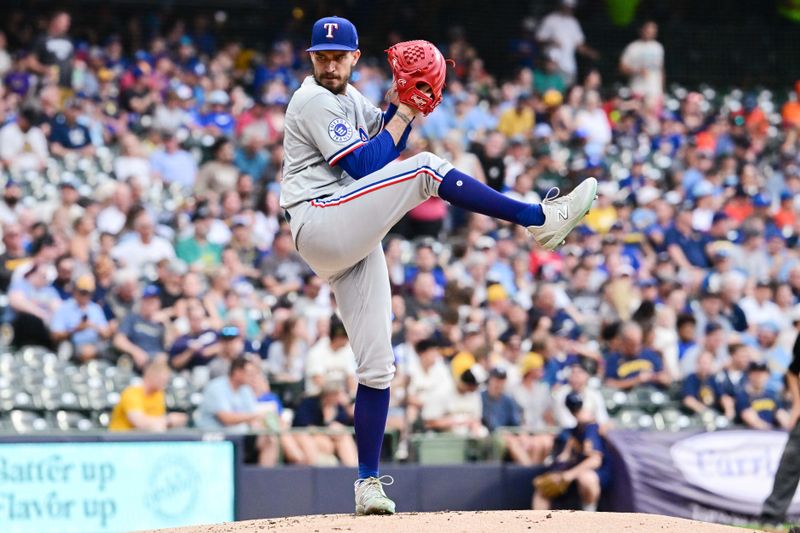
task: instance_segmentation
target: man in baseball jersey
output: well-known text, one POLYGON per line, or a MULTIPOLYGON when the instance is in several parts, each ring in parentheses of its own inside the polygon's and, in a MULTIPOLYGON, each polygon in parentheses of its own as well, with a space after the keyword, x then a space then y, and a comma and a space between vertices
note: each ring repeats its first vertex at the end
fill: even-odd
POLYGON ((312 45, 308 50, 313 66, 313 76, 307 77, 291 99, 285 115, 284 168, 280 204, 285 210, 296 248, 316 273, 330 282, 356 358, 358 383, 354 422, 359 461, 359 476, 355 484, 356 514, 393 514, 396 506, 383 492, 382 484, 392 484, 390 476, 379 476, 379 460, 389 403, 389 386, 395 371, 391 339, 390 283, 380 240, 412 208, 435 195, 459 207, 526 226, 539 244, 553 250, 582 219, 594 200, 597 182, 591 177, 566 196, 548 199, 541 205, 518 202, 500 194, 454 168, 452 164, 427 151, 400 162, 393 162, 405 147, 418 110, 399 101, 394 87, 386 97, 391 103, 384 114, 347 82, 360 56, 356 27, 343 17, 326 17, 315 22, 312 32, 312 45))

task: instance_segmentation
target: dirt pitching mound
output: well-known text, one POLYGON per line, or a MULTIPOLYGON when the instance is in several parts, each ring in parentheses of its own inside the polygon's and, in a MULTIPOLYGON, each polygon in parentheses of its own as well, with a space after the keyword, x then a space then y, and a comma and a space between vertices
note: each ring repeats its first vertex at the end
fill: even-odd
POLYGON ((576 533, 581 532, 604 533, 647 532, 670 533, 741 533, 748 530, 739 528, 658 515, 623 513, 591 513, 572 511, 489 511, 467 512, 448 512, 418 513, 402 513, 392 516, 317 515, 257 520, 173 529, 158 530, 159 533, 239 533, 274 531, 317 533, 334 531, 359 533, 410 532, 495 532, 576 533))

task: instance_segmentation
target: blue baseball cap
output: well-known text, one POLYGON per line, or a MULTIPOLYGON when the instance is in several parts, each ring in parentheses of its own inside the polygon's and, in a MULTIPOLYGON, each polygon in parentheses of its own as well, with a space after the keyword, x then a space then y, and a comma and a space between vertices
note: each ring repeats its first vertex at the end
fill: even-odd
POLYGON ((150 284, 145 287, 142 292, 142 298, 150 298, 159 297, 161 292, 159 286, 150 284))
POLYGON ((771 203, 771 198, 767 194, 763 193, 758 193, 752 197, 752 203, 753 207, 759 208, 763 208, 770 207, 771 203))
POLYGON ((354 51, 358 49, 358 35, 355 27, 349 20, 339 17, 324 17, 315 22, 312 31, 312 46, 305 51, 309 52, 331 50, 354 51))

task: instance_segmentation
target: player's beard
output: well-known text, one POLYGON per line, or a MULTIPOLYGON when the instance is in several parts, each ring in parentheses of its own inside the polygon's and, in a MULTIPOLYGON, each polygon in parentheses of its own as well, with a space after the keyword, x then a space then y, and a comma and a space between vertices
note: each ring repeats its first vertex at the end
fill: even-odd
POLYGON ((337 78, 326 77, 328 74, 316 75, 315 73, 315 79, 317 83, 335 94, 344 94, 346 90, 347 85, 352 74, 352 66, 343 78, 335 77, 337 78))

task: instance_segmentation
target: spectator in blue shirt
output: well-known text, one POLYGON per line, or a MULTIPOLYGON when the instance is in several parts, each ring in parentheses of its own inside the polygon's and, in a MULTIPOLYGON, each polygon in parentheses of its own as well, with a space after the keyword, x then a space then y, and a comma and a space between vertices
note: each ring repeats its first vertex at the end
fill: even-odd
POLYGON ((218 335, 216 331, 207 327, 206 320, 206 312, 199 303, 191 303, 188 309, 189 332, 177 338, 172 345, 169 351, 169 361, 171 366, 177 370, 191 369, 197 366, 204 366, 209 364, 219 351, 218 335))
POLYGON ((257 366, 247 359, 242 357, 232 361, 228 374, 211 380, 206 386, 203 392, 203 398, 197 418, 197 426, 202 429, 220 429, 237 430, 246 432, 250 427, 258 426, 263 417, 258 408, 257 398, 248 383, 252 378, 252 374, 260 372, 257 366))
POLYGON ((107 347, 105 341, 110 337, 111 331, 104 312, 100 306, 91 300, 96 287, 94 277, 88 273, 77 278, 74 284, 73 298, 63 303, 53 316, 51 323, 51 331, 54 342, 58 344, 65 341, 71 342, 73 349, 73 358, 80 362, 85 362, 104 355, 107 347))
MULTIPOLYGON (((198 427, 207 430, 223 430, 232 432, 245 433, 253 429, 261 429, 265 428, 266 410, 259 403, 250 383, 257 379, 260 371, 257 365, 245 356, 232 360, 228 374, 217 377, 207 384, 203 392, 203 398, 196 417, 198 427)), ((255 446, 258 453, 258 463, 262 466, 274 466, 277 458, 277 439, 270 435, 261 435, 256 438, 255 446)))
POLYGON ((736 411, 742 422, 751 429, 769 430, 776 428, 789 429, 789 414, 782 408, 777 393, 767 388, 767 384, 770 378, 769 366, 762 362, 754 362, 749 365, 747 376, 747 382, 736 398, 736 411))
POLYGON ((688 206, 678 209, 674 225, 665 232, 665 244, 672 260, 681 268, 687 268, 691 267, 706 268, 710 266, 705 253, 705 239, 692 228, 693 210, 688 206))
POLYGON ((519 407, 516 403, 505 391, 507 375, 505 370, 499 367, 491 370, 489 376, 487 387, 481 394, 483 409, 482 421, 491 432, 500 427, 509 426, 519 426, 521 423, 520 411, 519 407))
MULTIPOLYGON (((550 470, 556 470, 565 482, 576 483, 583 510, 591 512, 596 511, 602 490, 608 487, 611 480, 611 465, 605 444, 600 435, 599 426, 594 420, 591 411, 583 407, 583 399, 578 393, 569 393, 565 399, 565 405, 577 421, 577 425, 573 428, 563 430, 558 440, 561 445, 561 450, 556 457, 555 462, 550 470)), ((551 500, 543 496, 539 491, 535 491, 532 504, 534 510, 543 510, 551 508, 551 500)))
POLYGON ((269 153, 264 148, 264 140, 255 134, 246 133, 242 138, 240 147, 236 149, 233 164, 244 174, 251 176, 256 183, 261 182, 263 180, 270 161, 269 153))
POLYGON ((164 148, 156 151, 152 155, 150 161, 151 167, 154 173, 162 179, 167 186, 176 183, 186 189, 191 188, 195 181, 197 173, 197 164, 193 156, 187 151, 180 148, 177 138, 171 133, 164 133, 162 137, 164 144, 164 148))
MULTIPOLYGON (((521 411, 519 406, 511 396, 505 393, 507 375, 504 369, 497 367, 490 371, 487 387, 481 394, 483 414, 482 419, 483 424, 492 432, 502 427, 517 427, 521 425, 521 411)), ((511 433, 504 432, 499 435, 511 459, 516 463, 526 465, 531 464, 530 457, 526 450, 521 436, 511 433)))
POLYGON ((746 344, 734 343, 729 346, 730 360, 726 368, 717 374, 717 379, 725 395, 729 396, 735 400, 743 389, 747 381, 747 372, 751 362, 754 360, 753 355, 754 349, 746 344))
POLYGON ((226 92, 222 90, 214 90, 209 95, 207 101, 209 108, 207 112, 201 115, 199 125, 206 129, 215 136, 223 135, 228 136, 232 136, 235 126, 235 121, 229 110, 230 98, 226 92))
POLYGON ((531 326, 535 331, 543 325, 549 323, 549 331, 552 335, 564 329, 565 323, 574 329, 578 325, 572 318, 567 311, 557 305, 557 294, 554 286, 550 284, 541 284, 538 289, 535 296, 534 303, 529 312, 529 318, 531 326), (550 319, 542 322, 543 318, 550 319))
POLYGON ((406 285, 410 288, 413 284, 416 277, 420 272, 430 272, 439 290, 437 297, 443 295, 445 286, 447 282, 444 270, 437 263, 437 257, 434 251, 432 242, 428 240, 424 240, 417 246, 414 264, 405 266, 404 271, 404 277, 406 285))
POLYGON ((621 326, 619 333, 620 339, 620 352, 609 355, 607 359, 605 381, 608 386, 623 390, 628 390, 640 386, 668 386, 672 380, 664 367, 660 355, 642 346, 643 335, 641 326, 634 322, 627 322, 621 326))
POLYGON ((89 129, 77 121, 81 110, 81 102, 75 99, 67 102, 63 113, 56 116, 51 126, 50 143, 51 154, 62 157, 71 152, 78 152, 86 157, 94 154, 94 147, 91 142, 91 137, 89 129))
POLYGON ((731 396, 726 395, 721 383, 717 380, 713 370, 714 356, 710 351, 703 351, 696 359, 696 371, 685 378, 682 385, 682 404, 690 412, 701 414, 711 409, 724 412, 726 417, 733 419, 735 415, 734 402, 731 396))
POLYGON ((113 344, 116 349, 129 355, 137 368, 142 369, 153 359, 160 354, 166 355, 166 349, 165 344, 167 331, 159 312, 161 307, 160 298, 160 289, 154 285, 149 285, 143 290, 138 312, 132 312, 126 315, 113 339, 113 344))

